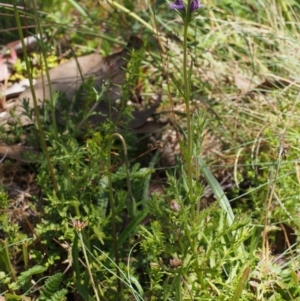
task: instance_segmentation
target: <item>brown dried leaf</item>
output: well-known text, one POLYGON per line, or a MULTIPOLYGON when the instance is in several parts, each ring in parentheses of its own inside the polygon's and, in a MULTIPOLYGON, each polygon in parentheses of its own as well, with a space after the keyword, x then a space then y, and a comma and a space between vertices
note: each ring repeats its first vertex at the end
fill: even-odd
MULTIPOLYGON (((104 95, 104 100, 95 106, 94 111, 99 114, 91 116, 88 120, 91 124, 99 124, 107 119, 109 110, 108 101, 113 104, 116 100, 120 98, 122 84, 125 82, 127 60, 130 58, 130 52, 132 48, 136 49, 140 48, 142 44, 141 40, 136 37, 132 37, 129 42, 126 48, 120 52, 111 55, 107 57, 103 58, 98 54, 93 54, 73 59, 52 69, 49 73, 50 77, 50 84, 48 82, 46 76, 40 77, 35 86, 35 94, 38 101, 38 105, 41 106, 44 100, 50 98, 50 85, 52 92, 59 91, 65 94, 71 108, 73 99, 78 89, 85 80, 92 76, 94 88, 100 91, 104 82, 109 82, 110 87, 104 95)), ((23 114, 24 112, 22 105, 24 99, 28 99, 30 108, 34 107, 33 97, 30 89, 25 90, 15 102, 8 105, 10 109, 14 109, 14 115, 19 117, 21 124, 27 125, 33 122, 23 114)), ((135 128, 139 128, 146 122, 148 117, 153 113, 158 105, 156 104, 148 109, 139 111, 132 113, 135 119, 130 122, 130 127, 135 128)), ((0 115, 0 126, 4 125, 5 129, 9 129, 10 116, 9 112, 5 112, 0 115)), ((111 116, 113 120, 117 118, 119 112, 113 112, 111 116)), ((65 123, 58 111, 58 122, 65 123)), ((81 99, 84 101, 84 94, 81 99)), ((72 116, 72 111, 69 115, 72 116)))
POLYGON ((13 145, 0 144, 0 163, 2 161, 1 160, 7 158, 16 160, 21 162, 28 163, 36 161, 40 153, 31 147, 26 146, 17 144, 13 145))

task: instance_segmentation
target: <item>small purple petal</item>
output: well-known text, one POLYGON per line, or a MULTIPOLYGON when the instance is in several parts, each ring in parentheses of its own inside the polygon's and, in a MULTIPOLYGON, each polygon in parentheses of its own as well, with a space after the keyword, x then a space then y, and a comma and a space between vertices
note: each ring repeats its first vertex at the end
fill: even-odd
POLYGON ((183 10, 184 10, 184 4, 182 0, 176 0, 175 2, 170 4, 169 7, 170 9, 183 10))
POLYGON ((191 3, 190 8, 191 12, 192 12, 198 9, 199 8, 200 8, 205 6, 203 5, 198 1, 200 0, 193 0, 191 3))

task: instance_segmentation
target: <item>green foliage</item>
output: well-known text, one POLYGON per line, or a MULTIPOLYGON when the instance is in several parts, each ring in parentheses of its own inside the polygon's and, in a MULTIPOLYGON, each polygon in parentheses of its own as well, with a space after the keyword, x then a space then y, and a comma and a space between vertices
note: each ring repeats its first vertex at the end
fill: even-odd
MULTIPOLYGON (((11 276, 5 275, 6 276, 2 275, 3 276, 1 280, 1 287, 3 291, 5 291, 4 287, 5 288, 11 292, 12 292, 16 293, 13 295, 6 295, 9 301, 10 300, 22 300, 22 296, 18 295, 18 292, 22 291, 24 292, 29 291, 29 293, 32 289, 32 281, 35 275, 40 275, 44 273, 47 269, 46 267, 38 265, 35 265, 27 270, 20 273, 21 274, 16 277, 15 275, 15 271, 11 270, 12 274, 11 276)), ((3 260, 3 258, 1 258, 1 263, 3 260)))
POLYGON ((46 267, 36 265, 27 270, 22 272, 18 278, 18 285, 20 286, 24 286, 26 282, 27 283, 30 282, 31 277, 34 275, 36 275, 44 273, 47 269, 46 267))
MULTIPOLYGON (((91 105, 102 101, 108 85, 96 92, 93 88, 93 79, 89 78, 80 88, 71 106, 58 92, 40 111, 42 124, 24 129, 17 124, 8 132, 1 129, 1 138, 8 143, 18 143, 25 135, 28 144, 39 145, 44 152, 31 167, 37 174, 37 180, 42 192, 42 209, 29 234, 17 223, 12 223, 6 213, 12 206, 8 194, 0 189, 0 290, 7 300, 66 300, 70 290, 84 300, 291 300, 299 299, 299 263, 296 238, 280 257, 269 250, 282 223, 296 229, 291 236, 295 239, 299 231, 299 168, 298 164, 299 110, 298 98, 299 50, 298 3, 291 1, 263 1, 251 4, 237 1, 206 2, 204 12, 190 24, 186 39, 182 39, 183 27, 165 1, 157 1, 148 7, 141 1, 109 1, 105 2, 52 0, 40 2, 39 11, 25 19, 40 26, 51 42, 40 42, 49 66, 54 67, 60 54, 52 41, 58 42, 67 35, 74 52, 80 54, 98 49, 103 56, 112 53, 116 43, 125 45, 130 34, 138 31, 146 49, 132 52, 127 69, 127 76, 120 99, 120 113, 116 122, 109 121, 94 128, 85 122, 92 114, 91 105), (160 170, 146 159, 136 160, 141 154, 140 137, 127 130, 134 105, 127 105, 134 90, 145 103, 151 103, 156 92, 163 100, 161 111, 170 111, 170 102, 175 114, 168 115, 179 132, 181 153, 174 170, 160 170), (149 196, 150 177, 164 181, 163 192, 149 196), (111 138, 118 126, 122 128, 122 134, 129 152, 125 155, 119 141, 111 138), (60 103, 60 113, 67 123, 63 126, 55 124, 54 102, 60 103), (204 131, 222 142, 206 146, 204 131), (180 106, 183 98, 190 109, 186 112, 180 106), (186 56, 185 69, 182 73, 182 50, 186 56), (192 116, 195 106, 202 112, 192 116), (289 80, 283 89, 281 79, 289 80), (262 237, 266 231, 268 239, 266 244, 262 237), (279 80, 270 88, 271 79, 279 80), (191 127, 185 127, 185 116, 191 127), (203 203, 207 197, 210 205, 203 203)), ((15 21, 6 14, 10 9, 0 6, 0 21, 5 29, 15 27, 15 21)), ((43 65, 33 63, 41 59, 32 54, 33 76, 43 71, 43 65)), ((26 71, 24 61, 15 64, 16 78, 26 71)), ((25 102, 26 115, 33 120, 33 113, 25 102)))
MULTIPOLYGON (((221 275, 225 272, 230 280, 238 277, 236 270, 240 264, 244 265, 249 262, 247 258, 235 254, 240 245, 253 234, 246 218, 242 217, 228 227, 224 213, 215 207, 197 213, 195 219, 192 218, 188 198, 180 198, 185 192, 184 184, 169 177, 169 195, 163 195, 159 197, 154 197, 149 204, 150 208, 150 214, 153 216, 150 229, 141 226, 140 234, 143 238, 141 246, 149 265, 147 272, 149 277, 149 292, 158 298, 162 285, 170 297, 175 297, 174 287, 181 286, 181 295, 187 294, 189 289, 194 298, 198 297, 202 299, 208 298, 209 287, 213 287, 218 292, 217 286, 226 285, 221 275), (176 278, 182 274, 186 282, 179 283, 176 278), (210 280, 204 275, 214 275, 210 280)), ((232 289, 227 286, 227 290, 232 289)))
POLYGON ((39 298, 37 299, 40 301, 46 300, 57 301, 62 301, 66 300, 67 289, 62 289, 60 290, 61 283, 63 278, 63 274, 61 273, 56 273, 48 278, 45 283, 42 290, 41 289, 41 294, 39 298))

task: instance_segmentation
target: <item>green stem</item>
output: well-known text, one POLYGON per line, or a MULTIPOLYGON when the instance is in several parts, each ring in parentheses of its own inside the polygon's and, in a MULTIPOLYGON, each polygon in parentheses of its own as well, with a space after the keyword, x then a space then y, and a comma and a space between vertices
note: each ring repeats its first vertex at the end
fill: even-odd
POLYGON ((79 237, 82 247, 82 248, 84 255, 86 263, 86 265, 88 272, 92 287, 94 291, 95 296, 97 301, 100 301, 99 295, 95 283, 91 269, 91 265, 90 265, 86 250, 86 246, 84 242, 83 237, 80 231, 77 232, 77 233, 79 237))
MULTIPOLYGON (((192 191, 193 187, 193 169, 192 165, 193 149, 193 135, 191 114, 190 107, 190 74, 187 60, 188 56, 187 42, 187 38, 189 22, 187 19, 184 25, 184 36, 183 34, 184 39, 183 44, 183 66, 184 88, 184 99, 186 108, 187 122, 187 151, 185 160, 186 160, 187 167, 188 171, 187 170, 189 193, 189 201, 193 203, 193 195, 192 191)), ((194 264, 195 271, 197 275, 200 284, 204 289, 206 286, 201 271, 198 260, 196 260, 194 264)), ((188 237, 192 251, 197 257, 197 248, 194 241, 190 235, 187 228, 185 233, 186 233, 188 237)), ((195 219, 195 207, 192 203, 191 210, 191 215, 193 222, 195 219)))
MULTIPOLYGON (((185 22, 184 26, 184 30, 183 53, 183 66, 184 88, 184 92, 185 96, 184 99, 186 107, 187 123, 187 137, 188 135, 187 142, 188 146, 186 160, 188 171, 188 178, 189 194, 189 198, 191 202, 192 198, 192 151, 193 153, 192 144, 193 143, 192 138, 191 118, 190 109, 190 86, 187 62, 188 51, 187 50, 187 34, 188 30, 189 22, 185 22)), ((193 205, 192 207, 192 215, 193 221, 195 214, 195 209, 193 205)))
POLYGON ((131 187, 129 169, 129 162, 127 154, 127 149, 126 144, 124 139, 121 135, 117 133, 113 133, 110 137, 109 143, 108 156, 108 172, 109 192, 109 196, 111 209, 112 219, 112 226, 113 246, 115 255, 116 271, 117 278, 118 284, 118 293, 121 294, 121 285, 119 263, 119 259, 117 239, 116 220, 116 212, 113 194, 111 170, 111 154, 112 142, 114 138, 119 138, 123 146, 127 177, 127 189, 128 187, 127 204, 128 212, 130 217, 134 217, 136 214, 136 205, 132 195, 132 191, 131 187))
MULTIPOLYGON (((49 71, 47 60, 47 51, 43 43, 44 42, 41 42, 40 47, 42 52, 43 60, 41 60, 41 63, 44 63, 46 77, 49 84, 47 88, 49 91, 50 98, 49 100, 51 104, 51 114, 52 124, 55 136, 56 138, 57 136, 57 127, 55 111, 55 101, 54 101, 52 88, 49 71)), ((35 22, 36 20, 37 29, 41 38, 43 35, 43 31, 40 23, 38 13, 37 15, 38 10, 36 6, 36 3, 33 1, 32 3, 33 7, 35 22)), ((42 77, 44 81, 43 74, 42 76, 42 77)))
POLYGON ((5 240, 0 240, 1 248, 0 250, 2 255, 1 256, 2 261, 4 264, 7 272, 10 276, 14 282, 17 282, 17 275, 12 263, 11 262, 10 257, 10 253, 8 244, 7 239, 3 239, 5 240))
POLYGON ((117 241, 116 219, 116 212, 112 188, 112 179, 110 167, 111 167, 111 151, 112 137, 111 135, 109 143, 108 158, 108 173, 109 191, 109 195, 111 211, 112 221, 112 230, 113 246, 115 258, 116 269, 118 293, 120 294, 121 292, 121 283, 120 278, 119 261, 119 257, 117 241))
MULTIPOLYGON (((40 118, 38 106, 35 91, 33 87, 32 76, 29 76, 30 86, 30 88, 34 105, 34 112, 36 120, 36 124, 38 129, 38 136, 39 140, 47 161, 49 169, 49 172, 51 177, 55 192, 57 197, 59 197, 59 190, 55 175, 53 166, 50 157, 47 147, 46 142, 45 136, 42 128, 42 124, 40 118)), ((14 13, 20 39, 22 46, 23 51, 24 53, 24 57, 26 65, 26 68, 29 73, 30 67, 27 53, 27 49, 25 45, 23 32, 18 10, 17 5, 17 1, 15 0, 13 2, 14 13)))
MULTIPOLYGON (((129 164, 128 156, 127 152, 127 148, 126 143, 122 135, 121 135, 117 133, 113 133, 110 138, 109 151, 109 159, 110 159, 110 155, 111 151, 112 143, 113 138, 119 138, 120 142, 121 141, 123 148, 125 165, 126 169, 127 181, 127 192, 128 190, 127 199, 127 206, 128 212, 130 217, 134 217, 136 214, 136 205, 135 201, 133 197, 130 179, 129 164)), ((109 160, 109 164, 110 164, 110 160, 109 160)), ((110 165, 109 166, 110 169, 110 165)))

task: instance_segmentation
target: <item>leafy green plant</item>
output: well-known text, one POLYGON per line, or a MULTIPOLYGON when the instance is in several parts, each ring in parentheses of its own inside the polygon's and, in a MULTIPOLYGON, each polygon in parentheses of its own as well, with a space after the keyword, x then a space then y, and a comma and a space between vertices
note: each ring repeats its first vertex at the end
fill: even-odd
MULTIPOLYGON (((298 61, 299 35, 296 16, 299 12, 298 4, 267 0, 251 4, 234 1, 207 2, 200 15, 190 8, 195 1, 184 1, 185 11, 177 7, 177 15, 167 9, 168 3, 164 1, 143 4, 124 1, 108 1, 96 9, 95 4, 87 1, 82 5, 73 1, 51 1, 40 5, 48 11, 47 18, 36 7, 31 17, 40 33, 53 37, 70 34, 76 53, 83 53, 98 45, 97 34, 102 40, 100 52, 106 54, 111 53, 118 36, 139 31, 148 51, 132 53, 121 104, 123 146, 114 137, 119 119, 114 123, 110 121, 95 128, 82 126, 91 114, 90 104, 101 101, 104 91, 93 91, 90 78, 81 88, 87 93, 83 103, 79 95, 75 101, 81 105, 63 127, 57 124, 54 108, 57 101, 63 103, 63 97, 53 94, 42 111, 35 109, 41 120, 33 127, 25 129, 15 125, 10 133, 3 131, 0 136, 8 143, 17 143, 24 134, 44 152, 30 168, 37 172, 37 179, 43 194, 41 215, 31 234, 23 233, 17 224, 10 223, 5 213, 11 201, 1 191, 1 218, 0 287, 7 300, 26 300, 31 295, 42 300, 66 300, 67 287, 84 299, 187 300, 292 300, 299 298, 297 239, 292 244, 284 238, 285 243, 290 244, 282 254, 275 254, 272 248, 282 222, 293 228, 292 237, 297 237, 299 225, 298 220, 299 169, 298 164, 298 83, 299 65, 298 61), (163 100, 162 113, 171 118, 180 140, 181 154, 174 169, 157 168, 154 163, 159 160, 159 151, 147 162, 134 159, 140 155, 136 137, 126 129, 126 123, 130 118, 131 108, 126 106, 131 92, 138 85, 143 99, 151 102, 154 92, 159 91, 163 100), (164 185, 162 192, 148 196, 153 173, 164 185), (208 147, 203 136, 204 131, 219 139, 221 147, 216 143, 208 147), (20 268, 14 264, 17 260, 25 264, 20 268), (137 83, 137 76, 143 76, 142 81, 137 83), (36 284, 35 288, 30 286, 32 279, 36 284), (207 197, 210 205, 203 204, 207 197), (44 285, 43 277, 49 277, 44 285), (129 151, 124 154, 125 144, 129 151), (185 110, 180 106, 183 100, 185 110), (202 114, 192 114, 198 110, 202 114)), ((54 48, 40 44, 46 62, 42 69, 47 70, 47 58, 54 48)), ((16 10, 20 2, 14 1, 16 18, 21 38, 23 21, 16 10)), ((32 112, 25 112, 32 119, 32 112)), ((181 0, 172 4, 181 5, 181 0)), ((24 71, 21 65, 16 70, 24 71)))
POLYGON ((63 274, 61 273, 56 273, 48 278, 45 283, 41 291, 40 297, 37 300, 41 301, 46 300, 57 301, 61 301, 66 300, 66 295, 68 291, 65 289, 60 289, 61 283, 63 278, 63 274))

